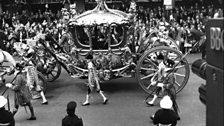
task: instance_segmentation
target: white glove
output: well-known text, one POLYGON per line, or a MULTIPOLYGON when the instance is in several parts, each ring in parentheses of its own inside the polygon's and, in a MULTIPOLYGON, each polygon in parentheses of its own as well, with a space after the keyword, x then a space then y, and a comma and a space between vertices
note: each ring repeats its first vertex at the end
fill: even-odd
POLYGON ((157 82, 155 81, 151 81, 151 85, 153 86, 156 85, 157 82))
POLYGON ((11 83, 7 83, 5 86, 9 88, 12 88, 13 85, 11 83))
POLYGON ((162 83, 158 83, 158 85, 156 86, 163 88, 164 84, 162 83))

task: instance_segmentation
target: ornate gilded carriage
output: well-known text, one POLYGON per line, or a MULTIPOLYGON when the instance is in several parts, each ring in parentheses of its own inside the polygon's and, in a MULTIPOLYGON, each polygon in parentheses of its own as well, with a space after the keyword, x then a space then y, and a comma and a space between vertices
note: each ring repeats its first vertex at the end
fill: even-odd
POLYGON ((175 88, 177 93, 182 90, 188 81, 190 72, 188 63, 186 59, 178 49, 177 44, 172 40, 163 36, 163 37, 155 32, 147 37, 148 41, 141 42, 136 40, 134 33, 135 31, 133 27, 135 24, 132 20, 132 14, 127 14, 118 10, 110 9, 107 6, 104 0, 99 0, 95 9, 87 11, 70 19, 67 26, 69 41, 61 42, 59 46, 55 40, 54 42, 59 48, 56 50, 48 47, 42 42, 41 42, 47 50, 72 77, 84 77, 88 75, 87 63, 86 56, 89 54, 93 55, 93 62, 96 68, 101 81, 109 80, 113 78, 122 77, 131 77, 135 76, 141 86, 147 93, 151 93, 155 89, 151 86, 152 81, 161 69, 170 69, 165 72, 171 71, 175 77, 175 88), (173 66, 165 65, 161 68, 162 65, 165 60, 173 61, 173 66), (159 59, 162 55, 163 60, 159 59))
POLYGON ((71 34, 72 38, 72 46, 71 50, 69 50, 72 56, 75 57, 75 66, 70 64, 70 69, 72 69, 74 73, 78 72, 82 72, 82 75, 86 74, 87 68, 85 60, 85 56, 90 53, 94 56, 94 63, 96 67, 100 71, 100 78, 105 78, 109 79, 113 76, 122 76, 125 70, 127 70, 132 64, 131 58, 132 59, 131 55, 131 51, 128 47, 127 38, 127 33, 128 29, 127 25, 129 24, 128 18, 129 19, 127 14, 123 12, 117 10, 109 9, 104 1, 100 1, 94 9, 86 12, 70 20, 68 24, 69 30, 71 34))

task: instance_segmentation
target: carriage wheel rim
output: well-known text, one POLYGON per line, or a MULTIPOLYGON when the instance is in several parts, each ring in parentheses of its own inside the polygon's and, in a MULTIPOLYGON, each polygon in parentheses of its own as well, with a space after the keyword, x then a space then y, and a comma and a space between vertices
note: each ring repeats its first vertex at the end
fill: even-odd
POLYGON ((61 73, 61 65, 60 64, 56 62, 56 66, 55 64, 54 69, 53 68, 50 72, 45 74, 45 76, 48 82, 52 82, 58 78, 59 78, 59 77, 61 73), (56 67, 58 69, 55 70, 56 67), (55 73, 57 74, 52 74, 55 73), (50 78, 51 77, 53 78, 50 78))
MULTIPOLYGON (((164 50, 168 52, 175 52, 175 54, 177 54, 180 59, 182 56, 182 54, 178 51, 174 49, 169 48, 171 47, 166 47, 162 46, 160 47, 158 47, 151 49, 144 53, 138 62, 136 70, 137 70, 136 73, 136 78, 139 84, 145 92, 149 93, 151 94, 153 90, 153 87, 152 87, 148 89, 147 88, 143 82, 141 82, 141 79, 145 79, 140 77, 142 76, 139 76, 143 73, 140 72, 142 68, 141 65, 142 65, 144 61, 144 57, 145 58, 151 53, 156 52, 160 50, 164 50)), ((176 93, 178 93, 185 87, 187 83, 189 78, 190 70, 189 65, 186 59, 184 57, 182 64, 185 64, 183 65, 178 65, 178 70, 182 67, 184 68, 185 74, 184 78, 181 84, 180 85, 179 83, 180 87, 177 87, 178 83, 174 84, 175 88, 177 88, 176 93)), ((143 77, 147 78, 147 75, 149 78, 152 77, 155 72, 153 73, 152 71, 151 75, 149 74, 148 74, 143 77)), ((183 76, 183 74, 178 74, 178 73, 174 76, 183 76)), ((151 71, 156 70, 156 68, 153 69, 151 68, 150 67, 151 71)), ((155 65, 152 62, 151 66, 155 65)), ((145 70, 147 69, 145 68, 144 68, 145 70)), ((148 69, 149 71, 149 68, 148 69)))

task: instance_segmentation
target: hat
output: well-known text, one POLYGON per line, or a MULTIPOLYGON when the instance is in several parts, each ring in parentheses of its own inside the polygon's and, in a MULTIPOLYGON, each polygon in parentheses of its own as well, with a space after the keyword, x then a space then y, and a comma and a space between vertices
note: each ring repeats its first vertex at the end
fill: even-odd
POLYGON ((173 104, 171 98, 170 97, 166 95, 167 96, 162 97, 164 98, 160 101, 160 107, 166 109, 171 109, 173 104))
POLYGON ((78 104, 74 101, 70 101, 67 105, 67 110, 75 110, 77 105, 78 104))
POLYGON ((4 96, 0 96, 0 108, 4 107, 6 105, 7 101, 7 100, 4 96))

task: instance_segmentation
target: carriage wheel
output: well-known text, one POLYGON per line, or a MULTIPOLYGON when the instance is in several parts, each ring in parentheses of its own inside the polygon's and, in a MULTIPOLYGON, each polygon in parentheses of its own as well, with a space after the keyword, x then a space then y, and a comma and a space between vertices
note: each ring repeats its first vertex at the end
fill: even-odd
POLYGON ((142 57, 139 59, 136 70, 136 78, 138 82, 144 91, 150 94, 153 94, 156 88, 156 86, 151 86, 152 81, 151 80, 154 75, 158 72, 159 68, 159 64, 163 61, 156 60, 156 56, 157 58, 158 54, 162 54, 164 58, 168 58, 174 61, 175 65, 178 65, 174 68, 176 69, 172 72, 174 75, 175 80, 174 85, 176 92, 177 93, 178 93, 184 88, 188 81, 190 73, 190 70, 189 65, 186 59, 187 58, 182 58, 182 53, 181 53, 175 49, 168 47, 164 46, 160 46, 151 49, 144 53, 142 57))
POLYGON ((61 73, 61 65, 54 59, 53 58, 48 52, 44 51, 40 57, 39 54, 37 58, 36 56, 36 60, 39 62, 43 63, 43 65, 37 67, 39 68, 37 70, 43 74, 48 82, 52 82, 56 80, 58 77, 59 79, 59 77, 61 73), (44 67, 44 66, 49 59, 51 59, 51 63, 48 63, 47 67, 44 67))
POLYGON ((47 71, 45 74, 46 78, 48 82, 52 82, 56 80, 58 77, 59 79, 59 77, 61 73, 61 65, 57 62, 56 62, 52 65, 48 66, 47 71))

